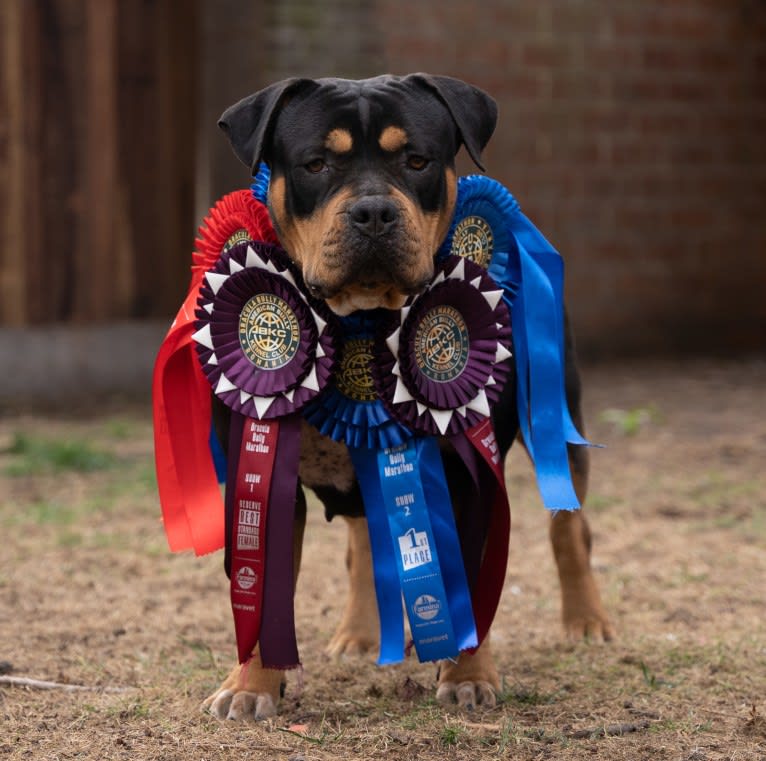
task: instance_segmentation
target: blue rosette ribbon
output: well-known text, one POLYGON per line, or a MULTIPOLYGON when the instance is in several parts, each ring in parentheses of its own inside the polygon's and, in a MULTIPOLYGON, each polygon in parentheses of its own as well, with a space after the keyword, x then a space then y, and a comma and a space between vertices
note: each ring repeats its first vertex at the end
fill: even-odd
POLYGON ((373 554, 375 587, 380 616, 381 636, 379 663, 383 664, 401 662, 404 652, 404 634, 402 611, 402 594, 379 475, 385 465, 377 461, 387 453, 405 447, 413 436, 409 430, 391 416, 376 391, 370 369, 374 363, 375 333, 390 320, 390 312, 382 310, 356 312, 340 320, 341 349, 337 372, 332 382, 323 394, 307 405, 303 412, 304 418, 323 434, 347 445, 362 490, 373 554))
POLYGON ((280 249, 264 243, 244 242, 224 251, 203 277, 197 304, 194 339, 201 368, 216 397, 231 409, 228 468, 225 500, 226 568, 230 578, 232 607, 240 663, 249 661, 258 643, 262 662, 266 667, 289 668, 299 664, 295 635, 293 601, 293 529, 300 450, 301 409, 327 386, 336 366, 337 342, 334 319, 325 306, 309 300, 299 276, 280 249))
POLYGON ((521 433, 535 467, 538 486, 545 507, 553 511, 578 509, 580 505, 572 483, 566 444, 589 445, 588 441, 578 432, 572 420, 565 395, 564 372, 563 262, 559 254, 522 212, 517 202, 501 183, 483 176, 460 177, 453 225, 437 257, 442 258, 451 253, 466 257, 485 267, 492 278, 501 286, 512 316, 517 384, 517 407, 521 433))
POLYGON ((405 650, 402 605, 403 598, 419 660, 429 661, 458 656, 459 651, 475 647, 478 641, 448 490, 438 447, 433 437, 415 437, 408 426, 409 415, 394 415, 380 390, 376 374, 381 362, 381 338, 397 326, 399 314, 378 310, 371 312, 358 312, 342 320, 343 342, 342 357, 332 386, 304 410, 304 417, 323 433, 347 445, 362 492, 372 548, 374 576, 381 626, 380 664, 401 662, 405 650))
POLYGON ((411 437, 411 433, 398 421, 391 416, 374 388, 370 367, 374 357, 375 334, 382 324, 390 320, 391 313, 386 310, 373 310, 368 312, 359 311, 340 319, 340 356, 337 370, 332 382, 323 394, 308 405, 303 412, 304 418, 320 432, 336 441, 344 443, 351 449, 361 448, 375 450, 399 446, 411 437))
POLYGON ((257 174, 253 177, 253 181, 250 187, 251 192, 254 198, 263 204, 267 204, 268 192, 270 180, 270 170, 268 166, 265 162, 260 162, 257 174))

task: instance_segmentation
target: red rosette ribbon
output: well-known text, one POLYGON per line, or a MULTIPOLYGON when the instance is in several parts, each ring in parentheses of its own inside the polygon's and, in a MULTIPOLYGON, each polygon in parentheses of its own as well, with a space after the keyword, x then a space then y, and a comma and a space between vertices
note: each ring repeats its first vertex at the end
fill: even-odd
POLYGON ((211 427, 211 401, 210 388, 197 360, 193 340, 195 312, 203 276, 227 248, 242 240, 276 242, 277 238, 264 205, 253 198, 248 189, 227 194, 213 206, 200 229, 193 258, 191 283, 186 297, 161 346, 155 363, 152 386, 156 469, 165 530, 171 551, 191 549, 199 556, 221 548, 224 543, 224 523, 221 496, 209 446, 211 427))

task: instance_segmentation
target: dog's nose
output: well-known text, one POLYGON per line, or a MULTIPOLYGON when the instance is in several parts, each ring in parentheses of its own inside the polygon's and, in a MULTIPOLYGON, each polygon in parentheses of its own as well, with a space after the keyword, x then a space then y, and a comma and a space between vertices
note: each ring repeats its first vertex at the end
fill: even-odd
POLYGON ((369 237, 380 237, 390 232, 398 222, 398 208, 392 200, 384 196, 369 196, 358 201, 348 210, 352 226, 361 233, 369 237))

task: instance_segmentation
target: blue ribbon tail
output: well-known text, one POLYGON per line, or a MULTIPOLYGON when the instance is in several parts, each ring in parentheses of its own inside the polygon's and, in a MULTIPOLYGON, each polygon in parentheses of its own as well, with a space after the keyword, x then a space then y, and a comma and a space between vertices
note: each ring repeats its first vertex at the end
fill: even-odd
POLYGON ((377 450, 348 447, 362 493, 371 544, 376 594, 380 620, 380 649, 378 664, 382 665, 400 662, 403 658, 404 648, 404 629, 400 583, 397 571, 397 561, 389 529, 377 461, 377 450))
POLYGON ((585 445, 590 444, 577 430, 571 417, 565 394, 563 287, 563 262, 558 253, 522 213, 516 212, 510 221, 518 252, 507 259, 505 280, 512 280, 520 285, 511 301, 517 378, 517 402, 521 432, 536 469, 538 485, 544 505, 550 510, 574 510, 580 507, 572 482, 567 453, 567 443, 585 445))
POLYGON ((478 646, 478 637, 472 607, 472 602, 452 505, 440 452, 436 438, 430 437, 416 440, 419 451, 420 473, 428 506, 450 612, 457 648, 460 651, 478 646))
POLYGON ((218 483, 225 483, 227 478, 227 459, 217 435, 214 425, 211 424, 209 440, 209 446, 218 483))
MULTIPOLYGON (((378 470, 391 541, 393 545, 402 593, 417 654, 420 661, 430 661, 457 657, 459 650, 456 643, 449 601, 430 515, 421 476, 422 440, 411 440, 400 446, 377 451, 378 470)), ((457 561, 462 567, 462 557, 445 558, 449 562, 457 561)))

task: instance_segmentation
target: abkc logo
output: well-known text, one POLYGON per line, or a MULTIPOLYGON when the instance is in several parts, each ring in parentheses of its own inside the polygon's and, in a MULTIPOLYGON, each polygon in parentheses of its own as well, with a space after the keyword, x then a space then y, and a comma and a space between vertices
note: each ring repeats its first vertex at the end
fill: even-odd
POLYGON ((246 357, 260 370, 273 370, 281 368, 292 360, 299 348, 301 335, 297 316, 288 303, 278 296, 268 293, 260 293, 250 298, 241 311, 239 321, 239 339, 241 348, 246 357))
POLYGON ((427 532, 417 532, 414 528, 410 528, 403 536, 398 537, 398 540, 402 563, 404 571, 408 571, 431 562, 432 558, 427 532))

